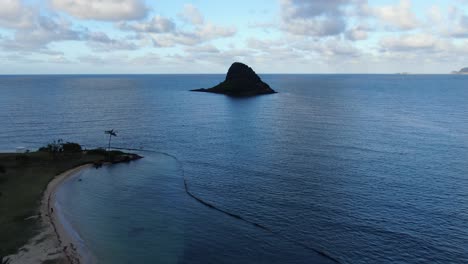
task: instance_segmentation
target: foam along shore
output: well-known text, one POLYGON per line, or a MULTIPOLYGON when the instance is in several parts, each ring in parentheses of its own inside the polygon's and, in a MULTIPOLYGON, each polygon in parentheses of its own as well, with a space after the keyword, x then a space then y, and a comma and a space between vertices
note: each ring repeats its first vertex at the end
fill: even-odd
MULTIPOLYGON (((35 191, 40 188, 40 184, 31 182, 31 177, 41 177, 46 179, 47 186, 43 192, 39 208, 36 213, 24 218, 22 224, 14 222, 16 229, 19 225, 23 228, 36 224, 39 231, 28 237, 27 243, 19 248, 16 253, 3 258, 9 259, 11 264, 19 263, 23 264, 48 263, 61 263, 65 264, 86 263, 92 263, 92 256, 85 249, 79 238, 66 222, 56 203, 55 193, 59 186, 67 180, 79 175, 79 171, 89 168, 136 160, 142 157, 136 154, 129 154, 121 152, 113 158, 111 162, 106 162, 102 154, 89 154, 85 152, 78 154, 81 158, 63 157, 62 161, 50 158, 46 167, 37 167, 37 163, 42 162, 47 159, 47 155, 39 152, 33 152, 25 155, 29 155, 29 164, 19 163, 16 158, 22 154, 13 154, 4 153, 0 154, 3 170, 7 172, 6 183, 10 185, 11 189, 18 188, 22 185, 27 185, 35 191), (63 172, 54 177, 50 176, 53 166, 57 166, 59 162, 63 172), (32 175, 25 176, 24 170, 33 171, 32 175), (41 173, 40 168, 44 169, 41 173)), ((1 197, 8 206, 12 201, 25 199, 21 196, 24 192, 17 190, 8 192, 7 188, 1 197)), ((7 212, 15 210, 11 208, 6 208, 7 212)), ((7 223, 9 219, 1 219, 7 223)), ((38 200, 40 196, 35 199, 38 200)))

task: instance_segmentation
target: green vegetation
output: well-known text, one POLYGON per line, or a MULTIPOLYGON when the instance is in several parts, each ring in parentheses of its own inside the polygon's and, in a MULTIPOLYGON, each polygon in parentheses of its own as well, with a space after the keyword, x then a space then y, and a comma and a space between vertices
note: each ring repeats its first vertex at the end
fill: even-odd
POLYGON ((47 146, 39 148, 39 151, 43 152, 47 152, 52 154, 61 153, 68 153, 81 152, 82 148, 80 144, 76 143, 68 142, 63 143, 63 140, 60 139, 58 140, 48 144, 47 146))
POLYGON ((0 243, 0 256, 5 256, 14 253, 31 238, 39 232, 39 217, 35 217, 40 213, 38 209, 44 192, 48 184, 56 175, 80 165, 91 163, 97 164, 101 164, 105 161, 121 162, 140 158, 138 155, 128 154, 118 151, 114 151, 108 152, 104 150, 100 149, 85 151, 81 151, 81 145, 74 143, 63 143, 60 141, 56 141, 40 149, 40 151, 21 154, 15 153, 0 153, 0 232, 1 236, 0 243))

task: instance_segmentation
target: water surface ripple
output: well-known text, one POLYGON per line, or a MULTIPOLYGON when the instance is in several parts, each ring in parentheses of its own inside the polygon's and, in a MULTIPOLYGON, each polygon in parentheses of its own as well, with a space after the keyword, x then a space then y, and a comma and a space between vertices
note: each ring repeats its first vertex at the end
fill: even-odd
MULTIPOLYGON (((269 228, 291 240, 318 247, 344 263, 468 263, 468 145, 468 76, 446 75, 261 75, 279 94, 250 98, 233 98, 217 95, 186 92, 190 89, 210 86, 223 80, 223 75, 135 75, 87 76, 0 76, 0 150, 11 150, 18 146, 36 147, 58 138, 81 142, 90 147, 106 145, 104 130, 114 128, 120 132, 114 144, 123 148, 151 149, 174 154, 183 164, 191 192, 207 203, 269 228)), ((117 237, 108 237, 115 245, 97 244, 92 248, 119 248, 120 244, 133 245, 143 261, 147 252, 140 242, 170 253, 158 258, 172 262, 188 262, 188 257, 195 262, 240 260, 253 263, 268 261, 306 263, 315 258, 309 251, 201 205, 189 197, 181 198, 184 189, 176 164, 160 156, 149 155, 144 161, 94 172, 99 174, 82 182, 89 190, 72 181, 67 189, 76 191, 74 204, 83 206, 100 205, 100 210, 91 211, 74 224, 109 231, 125 230, 135 222, 135 230, 127 230, 123 242, 117 237), (111 220, 102 221, 106 207, 111 220), (154 229, 144 218, 153 220, 154 229), (87 184, 95 181, 95 189, 87 184), (148 243, 150 237, 159 239, 148 243)))

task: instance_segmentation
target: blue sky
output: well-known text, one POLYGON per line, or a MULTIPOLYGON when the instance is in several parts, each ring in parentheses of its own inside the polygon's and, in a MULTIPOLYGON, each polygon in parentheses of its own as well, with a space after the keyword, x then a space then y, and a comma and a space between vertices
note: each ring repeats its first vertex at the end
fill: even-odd
POLYGON ((253 67, 257 72, 266 73, 391 73, 400 72, 423 73, 447 73, 468 66, 468 0, 427 1, 419 0, 382 0, 378 1, 354 0, 293 0, 185 1, 181 0, 163 1, 151 0, 0 0, 0 74, 161 73, 225 73, 231 62, 240 61, 253 67))

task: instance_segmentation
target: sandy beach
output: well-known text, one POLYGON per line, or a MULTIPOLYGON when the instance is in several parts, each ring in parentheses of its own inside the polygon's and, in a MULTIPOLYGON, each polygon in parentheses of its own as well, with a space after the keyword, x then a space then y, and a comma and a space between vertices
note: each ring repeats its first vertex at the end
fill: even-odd
POLYGON ((69 234, 57 215, 57 211, 54 212, 55 196, 55 192, 61 183, 73 176, 79 171, 92 166, 91 164, 86 164, 72 169, 58 175, 49 183, 42 197, 40 209, 40 214, 35 217, 41 217, 41 232, 30 240, 26 245, 19 249, 17 254, 8 256, 11 260, 11 264, 39 264, 49 260, 60 260, 56 263, 66 263, 70 264, 85 263, 82 252, 76 247, 77 242, 73 236, 69 234))

